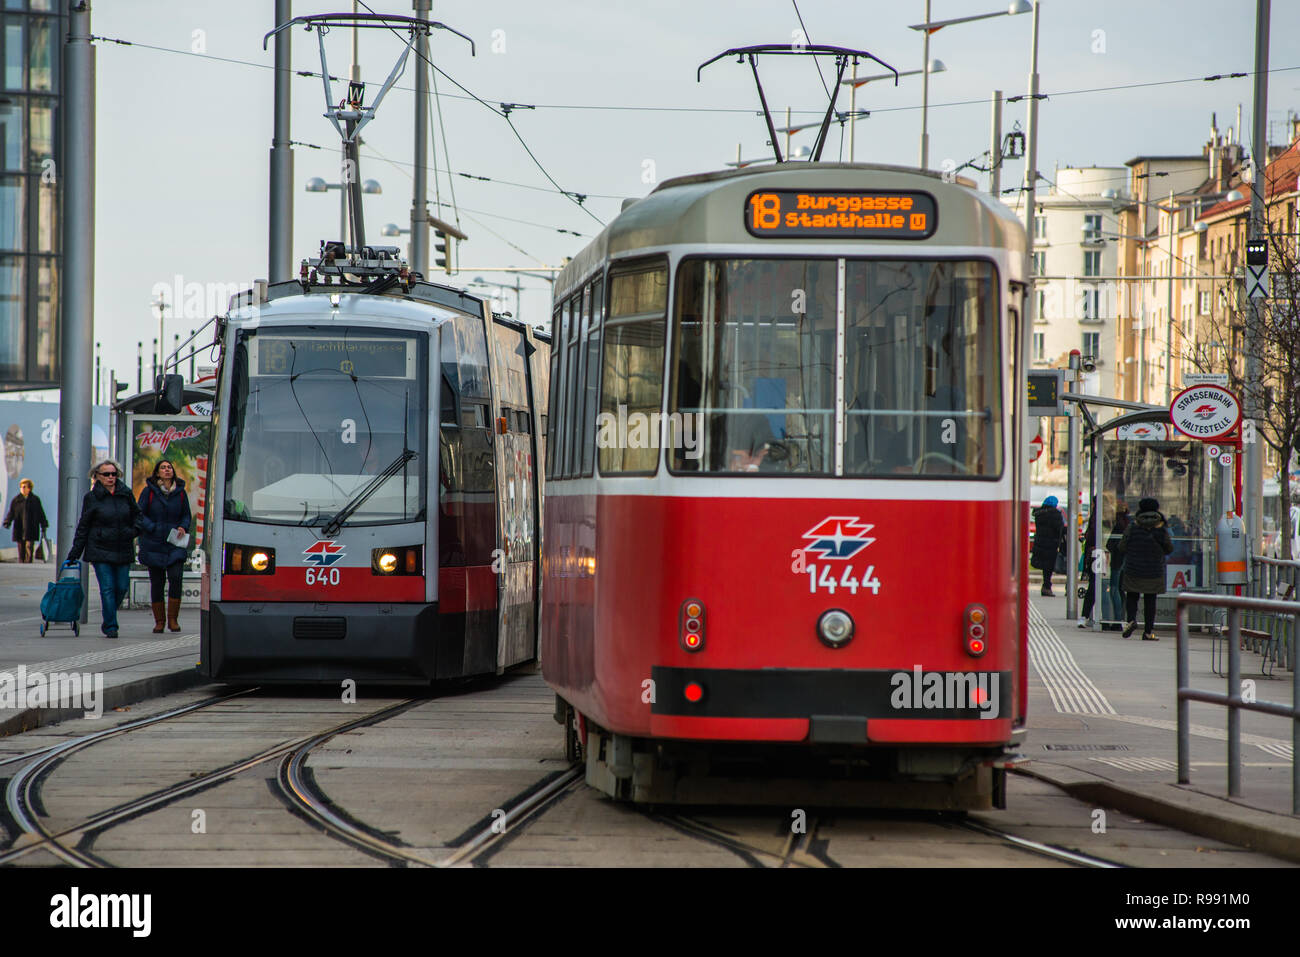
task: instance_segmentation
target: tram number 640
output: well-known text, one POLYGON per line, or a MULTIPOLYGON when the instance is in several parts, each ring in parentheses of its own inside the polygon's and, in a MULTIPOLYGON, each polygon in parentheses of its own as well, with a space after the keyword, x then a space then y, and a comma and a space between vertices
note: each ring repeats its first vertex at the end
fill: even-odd
POLYGON ((808 565, 805 571, 809 578, 809 591, 815 595, 819 589, 825 589, 832 595, 840 587, 849 589, 852 594, 857 594, 859 588, 870 589, 873 594, 878 594, 882 583, 874 574, 874 565, 867 566, 860 578, 856 577, 853 566, 845 566, 839 579, 837 580, 831 565, 823 565, 819 567, 815 565, 808 565))
POLYGON ((336 586, 340 583, 340 568, 318 569, 310 567, 305 570, 305 580, 307 585, 336 586))

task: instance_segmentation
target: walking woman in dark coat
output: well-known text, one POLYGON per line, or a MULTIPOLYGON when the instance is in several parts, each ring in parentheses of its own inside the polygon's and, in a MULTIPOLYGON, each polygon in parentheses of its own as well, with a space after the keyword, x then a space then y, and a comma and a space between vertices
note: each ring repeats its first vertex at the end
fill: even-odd
POLYGON ((1054 496, 1047 496, 1044 500, 1042 506, 1034 510, 1035 534, 1031 556, 1031 564, 1042 572, 1043 580, 1041 592, 1043 596, 1052 596, 1051 577, 1055 570, 1058 554, 1066 555, 1065 523, 1057 507, 1058 499, 1054 496))
POLYGON ((127 594, 134 540, 144 526, 144 520, 128 486, 121 481, 121 470, 113 460, 103 460, 91 470, 92 488, 84 497, 81 514, 67 559, 74 562, 82 557, 93 565, 99 586, 103 616, 101 629, 107 638, 116 638, 118 634, 117 610, 127 594))
MULTIPOLYGON (((20 483, 20 494, 12 499, 3 521, 4 528, 13 527, 12 536, 17 547, 19 563, 28 563, 32 562, 36 542, 45 535, 49 524, 40 499, 33 494, 33 482, 29 479, 23 479, 20 483)), ((51 558, 47 554, 46 561, 51 558)))
POLYGON ((1144 625, 1143 640, 1159 640, 1154 632, 1156 596, 1166 588, 1166 556, 1172 552, 1173 545, 1157 500, 1153 498, 1142 498, 1139 503, 1137 512, 1121 537, 1120 548, 1124 555, 1123 587, 1126 593, 1126 624, 1122 634, 1127 638, 1135 631, 1138 596, 1143 597, 1144 625))
POLYGON ((188 535, 192 518, 184 481, 177 477, 173 463, 165 459, 158 462, 139 498, 139 508, 144 518, 146 531, 140 536, 139 561, 147 567, 150 576, 152 609, 155 621, 154 634, 164 630, 164 591, 169 589, 170 595, 166 603, 166 625, 173 633, 181 630, 178 619, 182 593, 182 572, 188 549, 170 543, 167 539, 172 532, 188 535))

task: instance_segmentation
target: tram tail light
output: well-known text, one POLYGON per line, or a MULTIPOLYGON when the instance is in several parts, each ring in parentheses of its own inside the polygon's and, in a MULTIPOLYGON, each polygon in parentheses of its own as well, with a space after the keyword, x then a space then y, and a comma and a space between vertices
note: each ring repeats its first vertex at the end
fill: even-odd
POLYGON ((964 618, 964 643, 966 652, 973 657, 981 657, 987 649, 988 619, 987 609, 981 604, 971 604, 965 609, 964 618))
POLYGON ((696 599, 688 599, 682 603, 679 619, 679 641, 684 650, 691 652, 697 652, 703 649, 705 641, 705 609, 702 602, 696 599))
POLYGON ((235 575, 269 575, 275 573, 275 549, 270 547, 242 545, 227 543, 224 550, 223 573, 235 575))
POLYGON ((422 574, 422 546, 403 546, 391 548, 376 548, 372 550, 372 574, 383 576, 413 576, 422 574))

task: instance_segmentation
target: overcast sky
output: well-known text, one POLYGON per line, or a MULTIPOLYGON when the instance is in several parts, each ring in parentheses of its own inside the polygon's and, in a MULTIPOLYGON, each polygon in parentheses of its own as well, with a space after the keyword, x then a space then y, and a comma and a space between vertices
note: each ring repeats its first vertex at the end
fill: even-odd
MULTIPOLYGON (((98 44, 95 334, 105 363, 135 387, 135 341, 156 336, 158 315, 149 308, 156 283, 243 284, 267 274, 267 171, 271 130, 272 54, 260 46, 275 9, 269 0, 101 0, 94 6, 92 32, 138 45, 98 44)), ((514 113, 515 126, 561 187, 590 195, 585 209, 607 223, 623 197, 644 195, 657 180, 722 167, 741 145, 745 157, 764 154, 766 136, 749 70, 729 58, 711 66, 696 83, 696 66, 728 47, 796 39, 800 25, 791 0, 663 2, 484 0, 474 4, 435 4, 433 15, 476 40, 477 55, 450 33, 435 34, 430 46, 433 62, 484 100, 537 105, 514 113)), ((1233 124, 1238 103, 1250 130, 1251 79, 1165 83, 1253 69, 1254 4, 1185 0, 1043 0, 1040 45, 1040 169, 1049 177, 1057 165, 1119 165, 1140 154, 1199 154, 1215 110, 1221 131, 1233 124), (1162 84, 1104 92, 1098 88, 1154 83, 1162 84)), ((440 77, 442 127, 434 137, 441 167, 524 186, 443 176, 440 198, 459 203, 459 222, 471 238, 462 248, 460 283, 482 274, 475 267, 557 264, 578 251, 601 225, 554 190, 500 118, 440 77)), ((930 82, 930 164, 964 163, 989 147, 989 93, 1022 94, 1027 86, 1032 17, 1022 15, 953 26, 933 36, 931 53, 948 66, 930 82)), ((922 37, 906 27, 923 19, 924 0, 798 0, 810 42, 865 48, 901 71, 921 67, 922 37)), ((307 177, 338 181, 337 136, 324 117, 320 79, 296 77, 293 84, 293 139, 327 149, 295 148, 295 261, 338 232, 338 193, 306 194, 307 177)), ((366 198, 367 239, 379 243, 381 226, 410 221, 414 58, 366 132, 361 175, 381 181, 384 194, 366 198)), ((860 89, 858 106, 873 113, 858 124, 857 161, 916 164, 921 120, 921 77, 907 77, 896 87, 878 81, 860 89)), ((1300 102, 1300 3, 1275 3, 1273 10, 1269 113, 1275 142, 1283 139, 1287 112, 1300 102)), ((826 97, 814 66, 804 58, 776 58, 760 65, 770 105, 805 119, 825 109, 826 97)), ((362 71, 370 101, 402 48, 393 34, 366 30, 361 46, 362 71)), ((1005 8, 995 0, 932 0, 934 20, 1005 8)), ((526 279, 522 319, 539 324, 550 315, 547 284, 526 279)), ((351 45, 345 30, 327 38, 331 73, 347 75, 351 45)), ((294 30, 294 69, 319 70, 315 38, 294 30)), ((298 0, 295 15, 349 9, 351 0, 298 0)), ((166 338, 202 323, 203 312, 168 320, 166 338)), ((411 14, 410 2, 370 0, 376 11, 411 14)), ((1022 102, 1004 108, 1004 131, 1025 118, 1022 102)), ((1008 162, 1002 185, 1018 185, 1024 164, 1008 162)), ((834 129, 823 158, 839 158, 840 134, 834 129)), ((796 145, 813 142, 811 130, 796 137, 796 145)))

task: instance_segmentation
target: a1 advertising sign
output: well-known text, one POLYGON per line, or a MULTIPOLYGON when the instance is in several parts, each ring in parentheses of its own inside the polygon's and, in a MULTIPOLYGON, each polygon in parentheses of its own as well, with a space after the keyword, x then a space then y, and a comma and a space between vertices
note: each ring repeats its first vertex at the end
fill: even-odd
POLYGON ((1174 396, 1170 409, 1171 422, 1178 431, 1192 438, 1202 440, 1215 440, 1223 438, 1234 432, 1240 424, 1242 416, 1241 404, 1236 396, 1226 388, 1209 384, 1192 386, 1174 396))

